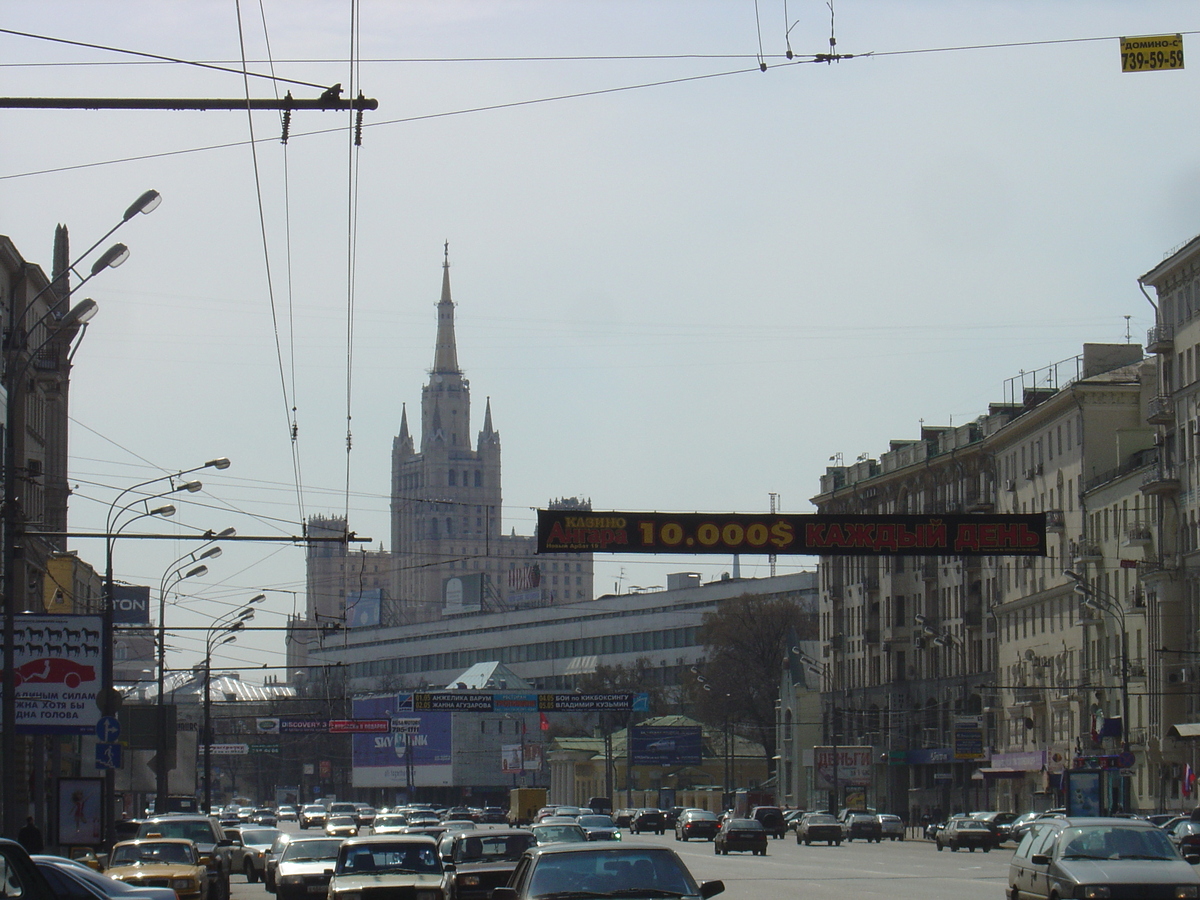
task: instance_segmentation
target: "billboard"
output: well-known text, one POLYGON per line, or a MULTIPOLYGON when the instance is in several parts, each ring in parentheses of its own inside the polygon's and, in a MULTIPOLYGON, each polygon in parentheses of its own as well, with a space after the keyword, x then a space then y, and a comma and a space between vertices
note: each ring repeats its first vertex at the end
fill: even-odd
POLYGON ((937 555, 970 556, 995 555, 1045 556, 1047 552, 1046 514, 953 514, 931 515, 895 514, 673 514, 646 512, 586 512, 559 510, 538 510, 537 553, 581 552, 798 555, 854 555, 858 556, 937 555))
POLYGON ((103 651, 101 644, 101 615, 19 615, 15 617, 13 662, 16 691, 16 732, 26 734, 94 734, 100 712, 96 699, 102 685, 103 651))
POLYGON ((702 760, 702 729, 698 726, 633 726, 630 733, 630 744, 631 762, 635 765, 700 765, 702 760))
POLYGON ((365 591, 354 592, 347 595, 345 607, 345 617, 348 628, 380 626, 381 622, 382 600, 382 592, 379 588, 365 591))
POLYGON ((146 586, 115 584, 113 588, 113 625, 150 625, 150 588, 146 586))
POLYGON ((539 771, 541 761, 541 745, 536 743, 527 743, 525 744, 506 744, 501 747, 501 771, 505 774, 518 774, 523 771, 539 771))
MULTIPOLYGON (((452 778, 452 717, 450 712, 404 710, 404 718, 408 726, 404 732, 358 733, 351 735, 354 787, 405 787, 409 783, 410 769, 413 786, 435 786, 450 785, 452 778)), ((390 723, 402 707, 398 701, 409 696, 388 694, 353 698, 352 710, 356 719, 383 719, 390 723)))
POLYGON ((815 790, 834 791, 835 786, 869 787, 872 780, 872 748, 863 746, 839 747, 814 747, 815 790))
POLYGON ((452 576, 443 580, 443 615, 452 615, 477 612, 482 610, 483 586, 484 573, 473 573, 468 575, 452 576))

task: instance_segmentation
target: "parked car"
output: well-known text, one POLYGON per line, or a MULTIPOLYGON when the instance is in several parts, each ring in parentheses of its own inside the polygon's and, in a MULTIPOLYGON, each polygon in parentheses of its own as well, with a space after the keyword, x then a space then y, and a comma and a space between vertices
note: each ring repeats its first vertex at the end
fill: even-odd
POLYGON ((750 817, 760 822, 767 833, 776 838, 782 839, 786 832, 786 823, 781 808, 773 806, 758 806, 751 810, 750 817))
POLYGON ((754 819, 742 818, 731 818, 724 823, 714 839, 714 853, 726 855, 731 851, 750 851, 754 854, 765 856, 767 851, 768 837, 766 830, 761 823, 754 819))
POLYGON ((453 867, 444 864, 432 839, 423 836, 387 835, 348 839, 341 845, 328 887, 327 900, 361 900, 362 896, 395 897, 419 897, 423 900, 451 900, 453 867))
POLYGON ((996 843, 996 838, 986 823, 970 818, 957 818, 949 821, 944 829, 937 836, 936 845, 939 852, 948 846, 952 852, 964 847, 973 852, 977 847, 987 853, 996 843))
POLYGON ((686 809, 678 818, 675 825, 675 834, 676 840, 685 841, 695 838, 714 840, 716 835, 720 828, 720 824, 715 813, 706 810, 696 809, 686 809))
POLYGON ((663 812, 655 808, 645 808, 637 811, 636 815, 630 821, 630 829, 632 833, 639 834, 649 831, 662 835, 665 831, 665 825, 663 812))
POLYGON ((621 831, 608 815, 581 815, 576 821, 580 827, 584 829, 589 840, 621 840, 621 831))
MULTIPOLYGON (((59 900, 135 900, 179 900, 177 892, 168 887, 129 885, 100 874, 86 865, 76 865, 74 861, 59 857, 43 855, 34 855, 31 860, 59 900)), ((6 892, 6 897, 16 896, 6 892)))
POLYGON ((343 841, 338 838, 299 837, 292 840, 284 848, 276 867, 275 890, 278 900, 311 900, 314 896, 325 897, 331 871, 335 864, 343 841))
POLYGON ((519 862, 508 885, 494 889, 491 900, 524 900, 557 895, 566 896, 582 890, 587 897, 668 897, 672 900, 706 900, 724 891, 723 881, 709 881, 698 885, 679 857, 669 848, 633 842, 590 842, 586 844, 556 844, 536 847, 527 851, 519 862))
POLYGON ((811 845, 813 841, 824 841, 828 844, 840 846, 844 836, 843 825, 834 816, 824 813, 813 812, 802 815, 796 827, 796 840, 797 844, 811 845))
POLYGON ((208 900, 229 900, 230 892, 229 885, 232 841, 226 838, 216 819, 201 815, 175 814, 165 814, 142 820, 138 826, 137 838, 143 840, 155 835, 164 838, 180 838, 192 841, 196 846, 200 863, 206 867, 209 883, 208 900))
POLYGON ((211 900, 215 897, 206 868, 201 862, 196 846, 191 840, 176 838, 149 838, 117 843, 112 849, 105 877, 113 879, 134 887, 170 887, 178 896, 179 900, 211 900))
POLYGON ((857 838, 878 843, 882 840, 882 829, 880 821, 876 815, 867 813, 853 813, 846 818, 846 841, 852 841, 857 838))
POLYGON ((443 859, 453 864, 452 880, 454 900, 487 900, 494 888, 506 885, 524 851, 535 844, 534 836, 528 831, 521 829, 489 829, 454 833, 449 846, 442 849, 443 859))
POLYGON ((1200 877, 1191 863, 1200 861, 1200 857, 1181 858, 1166 835, 1151 823, 1129 819, 1052 817, 1038 824, 1025 835, 1010 861, 1008 877, 1008 896, 1179 898, 1200 896, 1200 877))
POLYGON ((886 814, 880 814, 877 818, 879 819, 881 832, 881 836, 893 841, 905 839, 905 828, 903 820, 898 815, 886 814))

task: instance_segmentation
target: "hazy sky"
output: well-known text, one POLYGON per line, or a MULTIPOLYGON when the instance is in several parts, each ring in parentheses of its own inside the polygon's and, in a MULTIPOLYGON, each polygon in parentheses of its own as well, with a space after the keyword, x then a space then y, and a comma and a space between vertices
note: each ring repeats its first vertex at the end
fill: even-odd
MULTIPOLYGON (((1200 123, 1195 115, 1200 56, 1183 72, 1121 74, 1117 36, 1182 32, 1190 54, 1200 18, 1195 2, 837 0, 837 50, 859 56, 831 65, 802 62, 828 49, 830 11, 822 0, 555 0, 362 0, 353 74, 350 0, 240 0, 248 69, 324 86, 338 81, 380 101, 352 152, 345 113, 296 112, 285 151, 277 112, 254 114, 255 160, 246 112, 0 111, 0 227, 28 259, 50 268, 54 225, 68 223, 77 253, 101 236, 145 188, 162 191, 162 207, 117 232, 133 256, 82 288, 101 305, 76 357, 72 390, 72 526, 99 530, 117 490, 224 454, 234 466, 202 476, 206 491, 179 501, 178 533, 235 526, 241 534, 298 535, 304 515, 349 512, 352 529, 387 545, 391 442, 406 402, 414 423, 433 350, 444 241, 449 241, 460 362, 472 385, 474 433, 488 396, 503 444, 505 529, 532 534, 535 508, 558 496, 588 496, 595 508, 757 512, 778 492, 783 510, 804 513, 832 454, 875 456, 928 425, 963 424, 1003 397, 1006 378, 1078 355, 1084 342, 1124 342, 1127 325, 1138 343, 1154 319, 1135 279, 1200 229, 1200 123), (347 397, 354 438, 347 468, 347 397)), ((5 6, 5 29, 241 68, 237 2, 15 0, 5 6)), ((0 33, 0 93, 8 96, 245 97, 242 76, 0 33)), ((286 544, 236 544, 170 606, 167 627, 195 626, 265 589, 269 599, 254 624, 278 626, 303 603, 303 551, 286 544)), ((663 584, 670 571, 728 572, 730 558, 599 557, 595 591, 663 584)), ((116 552, 118 578, 157 586, 171 562, 195 544, 122 540, 116 552)), ((265 631, 222 650, 217 665, 283 664, 281 635, 265 631)), ((317 96, 319 89, 252 78, 251 96, 317 96)), ((196 661, 203 635, 181 630, 170 639, 178 665, 196 661)), ((80 540, 74 547, 102 568, 102 546, 80 540)), ((766 559, 743 558, 743 575, 766 575, 766 559)), ((780 573, 816 564, 803 557, 779 559, 780 573)))

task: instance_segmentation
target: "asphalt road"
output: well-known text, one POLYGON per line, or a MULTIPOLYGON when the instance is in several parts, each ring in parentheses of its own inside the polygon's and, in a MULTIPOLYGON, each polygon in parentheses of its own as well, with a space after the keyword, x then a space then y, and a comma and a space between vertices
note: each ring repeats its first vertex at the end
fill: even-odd
MULTIPOLYGON (((721 900, 861 900, 865 898, 887 898, 891 900, 948 900, 1003 900, 1011 847, 989 852, 938 852, 932 843, 916 840, 867 844, 857 841, 836 847, 796 845, 793 835, 781 840, 771 840, 765 858, 742 852, 717 857, 708 841, 676 842, 672 834, 631 837, 626 833, 624 838, 669 846, 676 850, 698 881, 721 879, 726 888, 721 900)), ((273 900, 261 884, 246 884, 244 875, 233 876, 232 900, 273 900)), ((287 831, 297 826, 287 822, 287 831)))

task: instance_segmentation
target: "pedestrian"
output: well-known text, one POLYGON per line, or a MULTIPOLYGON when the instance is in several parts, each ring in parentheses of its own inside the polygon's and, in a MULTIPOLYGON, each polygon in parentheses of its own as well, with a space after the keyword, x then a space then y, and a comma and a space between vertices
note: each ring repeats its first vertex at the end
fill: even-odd
POLYGON ((20 829, 18 833, 18 841, 26 850, 29 854, 41 854, 44 850, 44 846, 42 834, 36 825, 32 816, 27 817, 27 824, 20 829))

